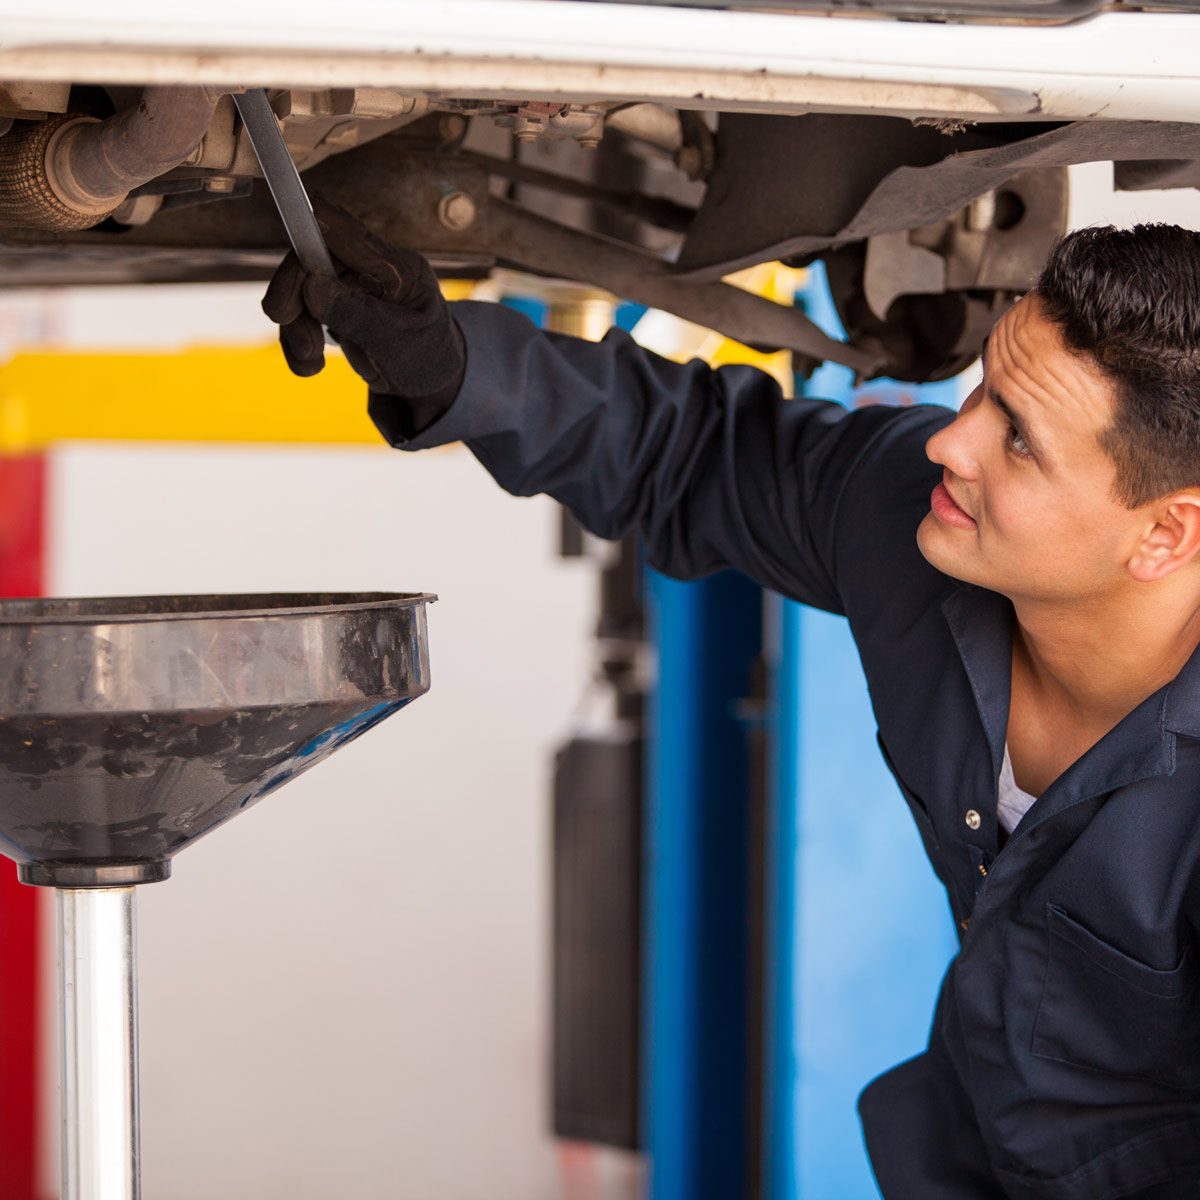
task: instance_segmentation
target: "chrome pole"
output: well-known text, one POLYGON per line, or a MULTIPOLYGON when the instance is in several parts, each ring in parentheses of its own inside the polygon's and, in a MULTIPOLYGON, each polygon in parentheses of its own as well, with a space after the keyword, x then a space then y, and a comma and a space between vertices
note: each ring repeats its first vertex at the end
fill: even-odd
POLYGON ((133 887, 122 888, 57 890, 60 1021, 62 1152, 62 1200, 140 1200, 135 904, 133 887))

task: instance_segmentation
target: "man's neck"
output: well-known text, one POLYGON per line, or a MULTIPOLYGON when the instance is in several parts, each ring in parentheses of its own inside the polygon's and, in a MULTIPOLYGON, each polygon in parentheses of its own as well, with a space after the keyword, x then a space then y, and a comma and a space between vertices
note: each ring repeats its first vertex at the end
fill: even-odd
POLYGON ((1023 684, 1042 702, 1071 713, 1082 725, 1111 728, 1136 706, 1176 676, 1200 642, 1200 598, 1189 581, 1179 580, 1175 587, 1133 588, 1119 595, 1065 605, 1014 600, 1017 626, 1014 637, 1014 681, 1020 674, 1023 684))

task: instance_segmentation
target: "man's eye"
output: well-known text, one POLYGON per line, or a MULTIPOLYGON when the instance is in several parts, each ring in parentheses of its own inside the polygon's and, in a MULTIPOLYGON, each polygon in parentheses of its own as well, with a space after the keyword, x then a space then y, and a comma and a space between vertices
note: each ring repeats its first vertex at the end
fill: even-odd
POLYGON ((1031 450, 1014 426, 1010 424, 1008 431, 1008 443, 1011 450, 1020 457, 1027 458, 1032 456, 1031 450))

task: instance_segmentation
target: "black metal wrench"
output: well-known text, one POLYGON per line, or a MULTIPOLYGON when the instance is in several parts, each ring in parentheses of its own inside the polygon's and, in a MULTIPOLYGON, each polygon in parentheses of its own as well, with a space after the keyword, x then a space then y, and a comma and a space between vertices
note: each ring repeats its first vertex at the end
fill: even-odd
MULTIPOLYGON (((293 249, 305 273, 336 277, 336 271, 307 193, 264 89, 256 88, 232 96, 293 249)), ((337 344, 326 329, 325 338, 328 344, 337 344)))

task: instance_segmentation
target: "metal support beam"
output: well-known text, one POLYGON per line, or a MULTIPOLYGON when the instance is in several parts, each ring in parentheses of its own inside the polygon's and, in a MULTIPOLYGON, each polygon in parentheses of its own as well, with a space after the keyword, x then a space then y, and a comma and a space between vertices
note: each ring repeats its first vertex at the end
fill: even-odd
POLYGON ((579 278, 633 302, 671 312, 678 317, 716 331, 749 346, 791 350, 805 360, 838 362, 867 377, 879 366, 880 356, 829 337, 798 308, 785 306, 722 282, 686 282, 673 276, 671 266, 662 259, 616 241, 583 232, 530 213, 512 203, 493 197, 489 203, 492 243, 505 263, 556 276, 579 278))

